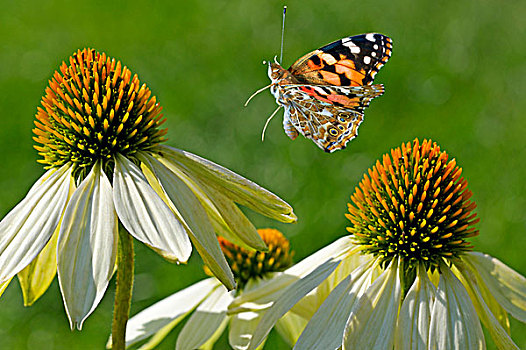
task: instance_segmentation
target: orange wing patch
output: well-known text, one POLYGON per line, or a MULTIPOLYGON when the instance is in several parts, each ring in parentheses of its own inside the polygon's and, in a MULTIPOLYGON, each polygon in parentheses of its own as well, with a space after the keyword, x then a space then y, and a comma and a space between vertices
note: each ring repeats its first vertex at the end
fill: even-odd
POLYGON ((319 73, 324 81, 330 85, 333 85, 340 86, 341 84, 340 74, 322 70, 319 73))

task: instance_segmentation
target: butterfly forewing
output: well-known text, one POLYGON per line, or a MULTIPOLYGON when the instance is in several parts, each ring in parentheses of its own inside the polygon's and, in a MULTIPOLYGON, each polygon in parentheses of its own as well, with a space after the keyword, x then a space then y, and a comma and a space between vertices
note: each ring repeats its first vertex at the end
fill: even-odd
POLYGON ((307 83, 321 85, 352 86, 371 85, 376 74, 379 70, 391 56, 392 48, 392 40, 388 37, 381 34, 369 33, 345 38, 338 40, 319 49, 307 54, 295 62, 289 69, 293 76, 301 83, 307 83))

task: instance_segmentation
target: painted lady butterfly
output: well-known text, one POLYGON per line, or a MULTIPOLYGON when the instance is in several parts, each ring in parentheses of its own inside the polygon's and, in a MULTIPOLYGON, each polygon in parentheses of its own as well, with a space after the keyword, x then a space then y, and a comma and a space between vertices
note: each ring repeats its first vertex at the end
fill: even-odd
POLYGON ((269 63, 268 74, 271 81, 270 89, 279 106, 272 116, 283 106, 284 116, 283 125, 286 133, 293 141, 300 133, 305 137, 313 140, 318 147, 329 153, 345 148, 347 142, 357 136, 359 126, 363 119, 364 110, 372 99, 383 94, 384 89, 382 84, 372 85, 375 75, 391 56, 392 48, 392 40, 388 37, 374 32, 341 39, 303 56, 286 71, 275 59, 275 63, 269 63))

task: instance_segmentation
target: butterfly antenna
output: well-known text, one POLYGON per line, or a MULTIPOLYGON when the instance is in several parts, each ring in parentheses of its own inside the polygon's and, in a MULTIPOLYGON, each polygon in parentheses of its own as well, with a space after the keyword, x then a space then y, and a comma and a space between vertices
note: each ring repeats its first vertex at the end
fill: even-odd
POLYGON ((253 97, 254 97, 261 92, 269 88, 272 84, 270 84, 264 87, 259 89, 251 95, 245 103, 244 106, 246 107, 253 97))
POLYGON ((282 61, 284 42, 284 37, 285 21, 287 6, 284 6, 283 10, 282 23, 281 40, 280 59, 280 65, 282 61))
POLYGON ((270 121, 276 114, 282 106, 278 106, 276 109, 267 120, 264 126, 262 133, 262 142, 264 141, 264 137, 266 129, 270 121))

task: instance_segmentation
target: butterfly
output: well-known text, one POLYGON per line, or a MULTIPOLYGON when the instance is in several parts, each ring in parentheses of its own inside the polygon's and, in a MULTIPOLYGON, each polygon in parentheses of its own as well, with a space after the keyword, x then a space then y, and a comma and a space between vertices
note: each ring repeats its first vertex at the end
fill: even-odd
POLYGON ((388 37, 375 32, 343 38, 305 55, 299 59, 288 69, 284 69, 276 60, 268 63, 268 75, 271 80, 270 89, 276 100, 278 107, 268 120, 266 125, 280 108, 284 108, 283 126, 286 134, 294 141, 300 133, 305 137, 310 139, 319 147, 329 153, 345 148, 348 142, 357 136, 359 126, 363 120, 364 110, 374 98, 384 94, 384 87, 380 84, 372 85, 375 75, 391 56, 392 50, 392 40, 388 37))

